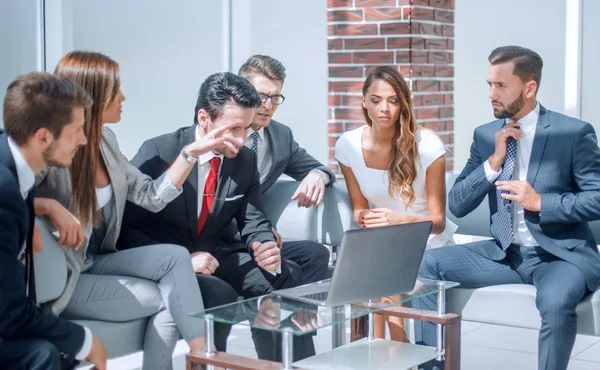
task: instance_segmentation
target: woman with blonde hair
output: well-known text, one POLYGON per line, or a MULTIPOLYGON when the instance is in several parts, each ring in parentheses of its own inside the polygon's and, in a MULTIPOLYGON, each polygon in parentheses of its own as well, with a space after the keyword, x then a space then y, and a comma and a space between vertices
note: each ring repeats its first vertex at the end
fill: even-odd
MULTIPOLYGON (((182 247, 164 244, 152 245, 120 251, 116 247, 126 201, 130 201, 151 211, 158 212, 179 195, 183 184, 194 165, 180 156, 162 176, 155 180, 143 174, 121 154, 115 135, 105 124, 120 122, 124 95, 120 90, 119 65, 104 54, 75 50, 63 57, 54 71, 55 75, 69 79, 81 85, 93 97, 94 105, 85 111, 84 131, 88 144, 79 150, 68 168, 48 167, 39 178, 36 192, 35 207, 37 216, 47 216, 59 233, 59 244, 74 247, 65 249, 69 271, 67 285, 62 295, 50 304, 51 311, 68 319, 114 321, 128 321, 149 317, 144 339, 143 369, 170 369, 172 365, 171 355, 181 335, 187 342, 192 352, 203 351, 205 343, 203 322, 187 315, 204 309, 202 297, 188 251, 182 247)), ((221 146, 240 148, 244 144, 224 133, 229 127, 225 126, 212 132, 182 149, 189 155, 195 157, 221 146)))
MULTIPOLYGON (((366 125, 344 133, 336 143, 335 154, 345 179, 353 207, 355 221, 360 227, 367 228, 408 223, 428 220, 433 222, 432 234, 428 243, 429 249, 452 243, 452 236, 457 227, 446 219, 445 210, 446 195, 445 186, 445 146, 436 134, 419 126, 414 116, 410 88, 396 68, 381 65, 370 73, 363 86, 362 107, 366 125)), ((389 318, 388 322, 392 339, 406 341, 401 319, 389 318)), ((380 316, 376 315, 376 337, 385 337, 384 324, 380 316)))

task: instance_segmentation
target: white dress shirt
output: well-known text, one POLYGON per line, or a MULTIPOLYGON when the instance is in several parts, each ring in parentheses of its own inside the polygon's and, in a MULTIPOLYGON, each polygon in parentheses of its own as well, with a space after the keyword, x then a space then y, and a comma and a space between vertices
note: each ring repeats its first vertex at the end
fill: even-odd
MULTIPOLYGON (((199 218, 201 212, 203 201, 205 184, 207 179, 210 172, 210 164, 209 162, 212 158, 217 157, 221 159, 221 164, 219 167, 219 176, 217 182, 217 190, 220 179, 220 174, 223 157, 223 155, 216 155, 211 151, 210 151, 198 157, 198 185, 197 192, 198 196, 197 209, 197 218, 199 218)), ((201 137, 199 133, 200 126, 197 126, 195 136, 196 140, 200 139, 201 137)))
MULTIPOLYGON (((520 130, 525 136, 517 141, 517 151, 515 165, 512 176, 512 180, 526 181, 528 168, 532 151, 533 145, 540 109, 539 103, 537 103, 535 109, 519 120, 520 126, 520 130)), ((513 224, 514 239, 513 243, 519 246, 538 246, 539 244, 531 234, 528 229, 525 220, 525 212, 522 206, 516 202, 511 202, 511 216, 513 224)), ((493 183, 500 176, 501 171, 493 171, 490 166, 488 161, 484 162, 484 168, 487 179, 493 183)), ((513 120, 507 117, 506 124, 513 123, 513 120)))
MULTIPOLYGON (((35 182, 35 174, 25 159, 16 143, 12 138, 8 137, 8 144, 16 167, 20 190, 23 199, 26 199, 35 182)), ((84 326, 85 335, 82 347, 75 357, 77 360, 82 361, 86 359, 91 351, 92 343, 92 333, 88 328, 84 326)))

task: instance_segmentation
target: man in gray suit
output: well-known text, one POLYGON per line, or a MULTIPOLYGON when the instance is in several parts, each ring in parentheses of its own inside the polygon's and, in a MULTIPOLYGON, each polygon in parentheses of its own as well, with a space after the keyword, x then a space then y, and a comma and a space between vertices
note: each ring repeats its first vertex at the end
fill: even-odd
MULTIPOLYGON (((475 131, 468 162, 449 193, 449 208, 454 215, 461 218, 473 210, 488 196, 491 218, 491 240, 430 250, 424 256, 420 271, 420 277, 460 282, 462 287, 473 288, 503 284, 533 284, 537 290, 536 304, 542 319, 539 336, 538 369, 566 369, 575 339, 577 322, 576 306, 588 292, 596 290, 600 283, 600 257, 588 222, 600 218, 600 154, 594 129, 590 124, 546 109, 537 102, 536 97, 540 84, 543 62, 537 52, 518 46, 504 46, 491 51, 488 78, 491 103, 496 120, 479 127, 475 131)), ((423 341, 430 345, 434 343, 434 327, 423 323, 423 341)), ((435 309, 435 297, 416 302, 420 308, 435 309)))
MULTIPOLYGON (((294 139, 291 128, 271 118, 285 99, 281 92, 286 75, 284 65, 273 57, 262 55, 253 55, 240 67, 239 75, 248 79, 258 91, 263 104, 256 109, 251 127, 245 145, 257 154, 257 162, 263 195, 283 173, 301 182, 291 200, 298 200, 298 207, 307 207, 318 206, 322 201, 326 186, 331 186, 335 180, 335 176, 330 169, 319 162, 307 153, 294 139)), ((329 256, 327 249, 321 244, 310 241, 281 241, 281 236, 273 229, 278 239, 282 257, 296 262, 302 270, 305 283, 326 279, 329 256)))

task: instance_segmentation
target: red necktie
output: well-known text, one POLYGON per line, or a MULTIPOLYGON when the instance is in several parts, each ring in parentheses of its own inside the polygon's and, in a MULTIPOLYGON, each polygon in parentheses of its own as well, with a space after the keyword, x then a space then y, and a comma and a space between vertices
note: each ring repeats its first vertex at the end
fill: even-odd
POLYGON ((209 161, 210 165, 210 170, 207 178, 205 184, 203 195, 203 199, 200 216, 199 216, 197 228, 197 236, 199 236, 203 229, 205 225, 213 205, 215 197, 217 191, 218 175, 219 167, 222 159, 218 157, 214 157, 209 161))

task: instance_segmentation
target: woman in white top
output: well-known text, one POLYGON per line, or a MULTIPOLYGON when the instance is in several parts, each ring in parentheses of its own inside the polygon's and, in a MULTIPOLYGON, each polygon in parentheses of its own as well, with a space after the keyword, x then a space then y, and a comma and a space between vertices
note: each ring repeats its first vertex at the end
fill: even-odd
MULTIPOLYGON (((411 93, 407 83, 394 67, 380 66, 371 72, 364 83, 362 104, 366 125, 344 133, 336 143, 335 155, 344 176, 353 207, 355 222, 364 228, 384 226, 429 220, 433 222, 432 234, 427 247, 437 247, 450 243, 456 226, 446 219, 445 210, 446 195, 445 186, 445 146, 435 134, 417 125, 412 106, 411 93)), ((406 341, 401 319, 388 318, 392 339, 406 341)), ((385 332, 381 316, 377 315, 376 326, 376 337, 384 337, 385 332)))

